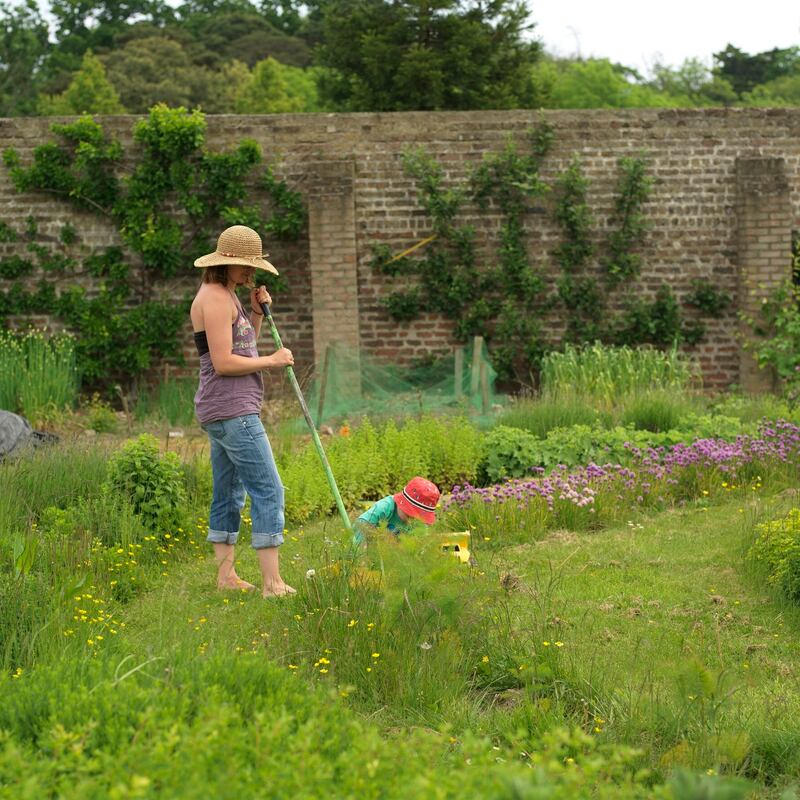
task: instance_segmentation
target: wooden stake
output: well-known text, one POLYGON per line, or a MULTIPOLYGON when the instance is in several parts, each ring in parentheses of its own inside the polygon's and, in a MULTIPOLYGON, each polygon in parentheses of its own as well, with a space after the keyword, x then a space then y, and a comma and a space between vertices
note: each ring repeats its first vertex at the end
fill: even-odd
POLYGON ((463 396, 463 378, 464 356, 464 350, 463 346, 457 346, 454 351, 455 361, 455 373, 454 377, 455 383, 455 399, 458 400, 463 396))
POLYGON ((471 379, 470 396, 473 397, 477 396, 478 392, 480 377, 480 368, 483 340, 483 336, 475 336, 473 340, 473 352, 471 374, 471 379))
POLYGON ((323 364, 318 402, 316 424, 317 429, 321 425, 324 406, 326 389, 328 377, 331 346, 329 342, 326 346, 323 364))
POLYGON ((480 365, 480 380, 482 403, 482 411, 484 415, 489 413, 489 396, 488 373, 488 367, 487 363, 484 359, 480 365))

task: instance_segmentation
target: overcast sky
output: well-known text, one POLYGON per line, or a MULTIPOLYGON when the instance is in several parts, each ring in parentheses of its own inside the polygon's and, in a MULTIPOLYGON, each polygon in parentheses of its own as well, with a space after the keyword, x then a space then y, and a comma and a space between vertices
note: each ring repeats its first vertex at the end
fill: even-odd
POLYGON ((629 0, 527 0, 532 20, 536 22, 534 33, 548 52, 562 56, 602 57, 633 67, 646 75, 655 60, 675 67, 691 56, 698 58, 710 66, 712 53, 719 51, 729 43, 749 53, 800 45, 800 0, 629 0))

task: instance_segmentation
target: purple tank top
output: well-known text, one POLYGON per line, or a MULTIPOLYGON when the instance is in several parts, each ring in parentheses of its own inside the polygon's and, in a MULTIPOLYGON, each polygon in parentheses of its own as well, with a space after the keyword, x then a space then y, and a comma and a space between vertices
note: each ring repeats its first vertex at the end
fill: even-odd
MULTIPOLYGON (((260 414, 263 398, 263 380, 260 372, 237 376, 221 376, 214 369, 209 352, 201 352, 199 386, 195 396, 196 416, 201 424, 251 414, 260 414)), ((239 301, 236 297, 237 316, 232 326, 232 353, 239 356, 250 357, 257 357, 255 330, 245 314, 239 301)))

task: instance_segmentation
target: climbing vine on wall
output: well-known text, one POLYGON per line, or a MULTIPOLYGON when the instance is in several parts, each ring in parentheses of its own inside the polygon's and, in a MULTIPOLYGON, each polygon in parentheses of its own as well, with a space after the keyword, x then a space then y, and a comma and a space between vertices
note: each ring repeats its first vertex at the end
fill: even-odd
POLYGON ((373 266, 388 275, 415 274, 419 280, 415 287, 392 292, 383 301, 392 316, 398 320, 411 320, 424 311, 440 312, 455 322, 455 336, 463 340, 474 335, 494 336, 493 362, 500 375, 507 378, 538 363, 543 351, 538 312, 548 304, 543 276, 530 263, 525 247, 523 217, 533 199, 541 196, 548 189, 539 177, 539 167, 550 146, 553 131, 544 124, 528 133, 528 152, 520 152, 516 144, 510 140, 500 153, 487 155, 464 186, 445 188, 444 169, 423 150, 409 150, 403 156, 405 171, 417 180, 419 200, 430 216, 433 234, 423 257, 394 259, 386 247, 374 248, 373 266), (472 225, 458 223, 459 216, 469 202, 484 210, 494 204, 502 212, 504 220, 499 234, 500 244, 496 264, 482 265, 476 252, 475 231, 472 225))
POLYGON ((63 226, 57 242, 42 246, 36 220, 30 217, 23 232, 4 223, 0 228, 0 241, 15 244, 25 252, 0 259, 0 279, 12 284, 0 293, 0 323, 12 314, 51 314, 78 332, 78 359, 84 382, 93 385, 131 384, 160 357, 180 357, 180 329, 185 325, 189 298, 170 296, 167 280, 181 274, 197 256, 213 249, 221 225, 246 224, 273 238, 297 239, 306 220, 300 195, 276 178, 270 166, 263 166, 258 143, 246 139, 230 152, 210 152, 205 146, 206 123, 202 112, 157 105, 134 129, 134 148, 129 154, 90 116, 50 127, 57 138, 35 148, 31 164, 24 165, 17 151, 7 148, 2 157, 17 191, 49 193, 107 221, 116 230, 123 245, 89 253, 72 225, 63 226), (271 197, 271 216, 265 216, 258 201, 249 197, 253 187, 271 197), (91 278, 95 291, 88 293, 80 277, 91 278))
MULTIPOLYGON (((680 342, 695 345, 705 334, 705 324, 696 316, 688 316, 670 287, 663 283, 652 298, 638 296, 634 288, 641 269, 641 257, 638 252, 648 228, 643 206, 650 197, 653 182, 646 172, 646 163, 644 157, 625 157, 618 161, 619 173, 610 223, 612 227, 604 243, 597 249, 592 244, 592 220, 586 197, 588 186, 579 157, 574 156, 567 170, 557 179, 554 216, 562 231, 562 241, 553 254, 563 274, 557 281, 558 294, 567 311, 565 339, 569 342, 580 343, 598 340, 614 344, 670 346, 680 342), (611 314, 608 307, 610 293, 618 288, 623 288, 622 313, 611 314), (600 283, 591 272, 595 249, 606 254, 600 260, 600 268, 606 279, 600 283)), ((720 318, 732 301, 729 295, 716 290, 706 279, 696 279, 692 284, 692 290, 684 299, 685 305, 708 317, 720 318)))
POLYGON ((619 173, 611 222, 612 230, 608 240, 607 255, 601 260, 606 272, 609 285, 614 286, 622 282, 638 278, 641 268, 641 256, 636 249, 643 241, 648 227, 643 206, 649 198, 654 180, 646 174, 646 161, 640 157, 624 157, 619 160, 618 167, 619 173))
POLYGON ((588 182, 583 174, 580 159, 574 155, 568 168, 556 181, 556 197, 554 207, 554 216, 562 231, 562 241, 552 254, 562 273, 556 282, 558 296, 567 310, 566 327, 566 339, 573 342, 591 341, 601 337, 601 323, 603 311, 603 301, 600 288, 595 278, 582 273, 590 266, 595 249, 591 239, 591 231, 594 223, 587 199, 588 182))
POLYGON ((523 152, 510 140, 501 152, 487 155, 463 185, 445 188, 443 167, 422 150, 408 151, 404 157, 405 172, 417 181, 418 198, 430 217, 433 231, 423 257, 395 256, 385 244, 374 248, 373 266, 388 275, 417 275, 414 286, 390 293, 382 302, 397 321, 412 320, 424 311, 438 311, 454 320, 455 337, 462 340, 479 333, 490 338, 492 359, 501 378, 522 377, 536 368, 546 347, 539 321, 546 312, 559 306, 564 307, 565 340, 578 343, 598 340, 618 344, 652 344, 665 347, 682 342, 694 344, 706 333, 699 316, 720 317, 732 300, 705 280, 697 280, 683 302, 694 311, 688 316, 669 286, 663 284, 651 298, 638 296, 632 289, 642 269, 641 247, 648 229, 645 208, 654 183, 643 156, 620 158, 612 213, 605 241, 599 244, 588 200, 588 183, 577 154, 553 184, 552 214, 561 231, 561 241, 551 254, 559 270, 552 293, 541 264, 532 264, 526 252, 524 217, 531 209, 531 202, 552 190, 540 179, 540 167, 553 139, 553 130, 544 122, 529 133, 527 150, 523 152), (494 263, 478 265, 475 228, 458 222, 471 202, 483 210, 499 210, 502 215, 494 263), (613 315, 607 308, 612 294, 620 290, 624 293, 614 302, 624 310, 613 315))

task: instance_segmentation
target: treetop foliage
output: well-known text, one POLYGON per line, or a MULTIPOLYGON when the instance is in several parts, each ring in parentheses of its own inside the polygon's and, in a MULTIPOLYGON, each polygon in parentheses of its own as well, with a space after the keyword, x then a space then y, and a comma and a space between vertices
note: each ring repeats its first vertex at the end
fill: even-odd
POLYGON ((191 0, 174 7, 163 0, 41 0, 0 0, 0 115, 147 112, 156 102, 200 108, 206 113, 264 113, 328 111, 456 110, 510 108, 682 107, 732 105, 795 105, 800 103, 800 46, 749 54, 731 44, 715 55, 711 68, 695 57, 678 66, 655 65, 648 77, 606 59, 554 58, 547 55, 536 37, 535 17, 522 0, 191 0))

